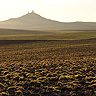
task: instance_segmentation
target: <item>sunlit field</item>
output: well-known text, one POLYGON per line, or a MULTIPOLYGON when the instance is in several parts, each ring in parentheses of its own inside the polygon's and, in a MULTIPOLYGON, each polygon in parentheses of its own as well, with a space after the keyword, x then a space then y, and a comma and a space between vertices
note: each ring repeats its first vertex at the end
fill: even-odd
POLYGON ((96 38, 96 31, 85 31, 87 30, 83 31, 71 31, 57 30, 41 30, 35 31, 37 30, 33 31, 35 30, 21 30, 17 29, 19 30, 15 29, 0 29, 0 40, 76 40, 85 39, 96 38))
POLYGON ((0 41, 0 96, 96 96, 96 39, 88 39, 84 40, 56 40, 51 41, 53 40, 47 41, 49 40, 42 41, 44 40, 22 41, 0 41))

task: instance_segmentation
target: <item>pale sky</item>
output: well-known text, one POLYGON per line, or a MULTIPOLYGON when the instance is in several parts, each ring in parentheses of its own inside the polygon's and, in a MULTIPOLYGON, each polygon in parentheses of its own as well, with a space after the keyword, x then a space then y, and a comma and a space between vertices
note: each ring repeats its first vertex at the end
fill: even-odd
POLYGON ((32 11, 33 10, 38 14, 48 19, 50 19, 63 22, 68 22, 81 21, 96 22, 96 0, 0 0, 0 21, 6 20, 10 18, 16 18, 26 14, 27 13, 32 11))

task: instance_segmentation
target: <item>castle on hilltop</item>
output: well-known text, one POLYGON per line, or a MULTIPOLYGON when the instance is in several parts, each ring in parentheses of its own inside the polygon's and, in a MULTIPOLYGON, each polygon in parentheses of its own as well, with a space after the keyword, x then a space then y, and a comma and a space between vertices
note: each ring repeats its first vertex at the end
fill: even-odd
POLYGON ((34 10, 32 10, 32 13, 34 13, 34 10))
MULTIPOLYGON (((31 13, 34 13, 35 13, 33 9, 31 13)), ((30 13, 29 10, 27 14, 29 14, 30 13)))

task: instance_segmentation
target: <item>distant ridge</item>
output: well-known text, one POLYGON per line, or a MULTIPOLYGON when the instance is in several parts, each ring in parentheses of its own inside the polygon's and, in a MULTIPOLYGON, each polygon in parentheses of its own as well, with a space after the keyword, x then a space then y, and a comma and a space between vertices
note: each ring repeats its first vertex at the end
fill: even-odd
POLYGON ((31 13, 27 13, 27 14, 17 18, 12 18, 8 20, 2 21, 0 23, 0 28, 15 29, 31 30, 96 30, 96 22, 72 22, 68 23, 60 22, 48 19, 45 18, 41 16, 33 11, 31 13))

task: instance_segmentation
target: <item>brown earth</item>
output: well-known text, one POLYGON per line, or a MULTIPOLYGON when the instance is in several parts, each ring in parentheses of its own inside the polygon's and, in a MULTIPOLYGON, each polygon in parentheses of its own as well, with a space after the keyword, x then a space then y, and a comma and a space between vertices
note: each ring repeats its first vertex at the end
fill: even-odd
POLYGON ((20 40, 16 41, 15 40, 11 41, 0 41, 0 96, 51 96, 96 96, 96 39, 90 39, 88 40, 79 40, 51 41, 34 41, 18 41, 20 40))

